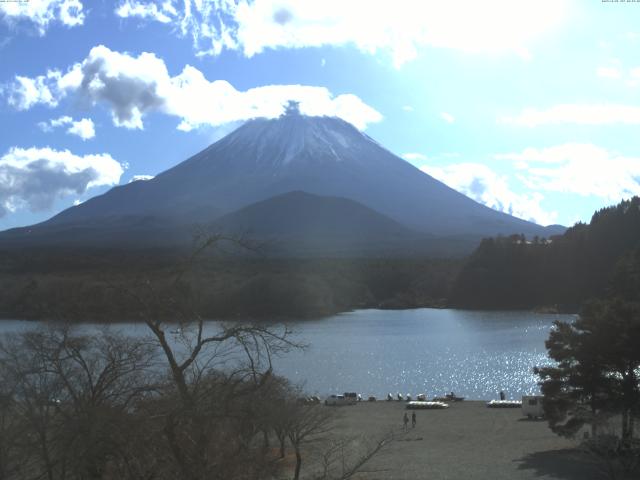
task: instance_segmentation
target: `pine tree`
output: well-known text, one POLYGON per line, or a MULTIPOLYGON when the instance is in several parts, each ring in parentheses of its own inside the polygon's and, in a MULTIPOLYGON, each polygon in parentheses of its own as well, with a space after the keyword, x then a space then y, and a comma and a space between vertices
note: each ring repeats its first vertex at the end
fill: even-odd
POLYGON ((578 319, 572 323, 556 322, 546 345, 550 357, 557 362, 556 366, 534 369, 540 378, 545 410, 551 429, 560 435, 573 436, 585 425, 590 425, 593 435, 597 435, 599 426, 615 415, 619 415, 621 420, 620 437, 625 441, 634 437, 634 417, 640 413, 640 304, 617 299, 587 302, 578 319))

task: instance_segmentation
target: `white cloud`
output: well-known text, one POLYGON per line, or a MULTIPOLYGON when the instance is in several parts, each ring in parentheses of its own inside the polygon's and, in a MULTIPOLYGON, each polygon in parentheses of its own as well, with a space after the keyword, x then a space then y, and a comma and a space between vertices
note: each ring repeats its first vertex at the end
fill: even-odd
POLYGON ((60 73, 56 71, 50 71, 46 74, 32 78, 16 75, 12 86, 2 88, 9 93, 7 100, 10 105, 19 110, 26 110, 37 104, 43 104, 52 107, 57 106, 59 99, 59 92, 56 92, 55 87, 60 77, 60 73))
POLYGON ((64 126, 68 126, 67 133, 79 136, 81 139, 85 140, 90 139, 95 137, 95 129, 93 121, 87 118, 82 118, 81 120, 75 121, 69 116, 63 116, 56 119, 53 119, 48 122, 41 122, 37 124, 43 131, 48 132, 52 131, 55 128, 64 126))
POLYGON ((640 107, 628 105, 614 104, 559 104, 544 110, 530 108, 524 109, 517 117, 504 117, 498 121, 510 124, 532 127, 543 125, 571 124, 586 125, 623 124, 640 124, 640 107))
POLYGON ((629 70, 628 75, 626 78, 626 84, 630 87, 637 87, 640 83, 640 67, 634 67, 629 70))
POLYGON ((78 121, 73 121, 71 125, 67 131, 67 133, 79 136, 81 139, 86 140, 95 137, 95 129, 93 121, 91 119, 83 118, 78 121))
POLYGON ((535 189, 597 196, 607 200, 616 202, 634 195, 640 195, 640 158, 626 157, 592 144, 569 143, 546 148, 526 148, 521 152, 496 155, 496 158, 514 161, 517 168, 523 172, 518 177, 530 188, 535 189))
POLYGON ((233 15, 237 8, 236 2, 232 0, 184 0, 179 7, 180 11, 176 10, 175 0, 122 0, 115 9, 116 15, 122 18, 137 18, 144 21, 155 21, 165 24, 169 24, 183 36, 191 36, 197 55, 219 55, 223 49, 236 49, 235 28, 230 24, 233 24, 233 15))
POLYGON ((170 2, 164 2, 164 4, 160 6, 154 3, 144 3, 133 0, 126 0, 117 7, 115 11, 116 15, 123 18, 135 17, 157 21, 161 23, 169 23, 172 21, 175 14, 175 9, 170 2))
POLYGON ((610 80, 623 82, 627 87, 637 87, 640 83, 640 67, 630 68, 624 68, 621 60, 617 58, 613 58, 608 61, 609 65, 597 68, 596 72, 597 76, 610 80))
POLYGON ((403 107, 402 105, 402 110, 408 112, 412 112, 414 111, 414 107, 410 105, 404 105, 403 107))
POLYGON ((136 1, 125 0, 115 10, 119 12, 127 5, 128 16, 135 16, 149 20, 164 21, 166 15, 182 35, 190 35, 198 52, 205 55, 217 55, 224 49, 241 50, 248 58, 267 49, 351 45, 368 54, 387 51, 396 67, 415 58, 420 50, 429 47, 454 49, 466 52, 495 54, 512 53, 524 58, 530 58, 529 46, 538 36, 563 22, 568 9, 569 0, 539 0, 535 2, 514 2, 510 0, 460 0, 456 2, 447 2, 416 0, 398 0, 391 5, 385 2, 365 0, 325 0, 321 2, 314 0, 238 0, 188 0, 171 16, 163 6, 167 3, 158 0, 136 1), (160 12, 164 15, 158 19, 155 12, 160 12))
POLYGON ((143 53, 136 57, 125 53, 115 52, 102 45, 92 49, 84 61, 75 65, 64 75, 58 71, 52 71, 35 79, 17 76, 15 82, 4 89, 9 93, 9 103, 19 109, 27 109, 37 104, 56 106, 63 97, 73 92, 80 102, 88 105, 103 104, 109 108, 115 125, 130 128, 143 129, 143 116, 154 111, 178 117, 180 121, 178 128, 186 131, 202 126, 212 126, 259 117, 275 118, 283 113, 285 103, 289 100, 299 101, 301 112, 308 115, 323 115, 340 117, 363 130, 369 124, 382 120, 382 115, 355 95, 349 94, 334 95, 324 87, 297 85, 268 85, 240 91, 224 80, 208 81, 198 69, 187 64, 179 75, 171 77, 163 60, 150 53, 143 53))
POLYGON ((421 170, 476 201, 496 210, 543 225, 549 225, 555 223, 557 216, 557 211, 547 212, 541 207, 541 201, 545 198, 538 191, 531 194, 519 194, 512 191, 505 176, 498 175, 486 165, 474 163, 461 163, 443 167, 423 166, 421 170))
POLYGON ((425 154, 413 152, 408 152, 410 153, 405 153, 401 155, 405 160, 412 161, 425 161, 427 158, 425 154))
POLYGON ((27 208, 32 211, 43 211, 51 208, 55 200, 72 194, 82 195, 88 188, 118 184, 125 168, 108 154, 101 154, 78 156, 67 150, 60 151, 48 148, 31 148, 25 149, 13 147, 4 156, 0 157, 0 218, 7 214, 21 208, 27 208))
POLYGON ((622 74, 619 68, 613 67, 599 67, 596 71, 597 76, 604 78, 617 79, 621 78, 622 74))
POLYGON ((68 27, 73 27, 83 24, 85 17, 83 10, 83 3, 79 0, 30 0, 28 1, 18 1, 0 2, 0 19, 10 26, 15 26, 25 22, 33 26, 40 35, 44 35, 51 23, 58 22, 68 27))
POLYGON ((33 78, 16 75, 10 84, 0 85, 0 94, 7 97, 7 103, 11 106, 19 110, 27 110, 36 105, 41 104, 50 107, 56 107, 61 99, 65 97, 68 91, 79 87, 82 79, 82 75, 78 64, 76 65, 64 75, 59 70, 48 70, 46 74, 37 76, 33 78))
POLYGON ((441 112, 440 115, 441 118, 446 122, 450 124, 455 122, 455 118, 452 114, 445 112, 441 112))

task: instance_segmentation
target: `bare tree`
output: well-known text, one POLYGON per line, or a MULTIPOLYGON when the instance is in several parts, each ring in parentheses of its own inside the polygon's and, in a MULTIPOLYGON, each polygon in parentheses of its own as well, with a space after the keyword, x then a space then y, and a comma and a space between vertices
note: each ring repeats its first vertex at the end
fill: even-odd
POLYGON ((400 435, 392 431, 375 440, 367 440, 360 437, 332 439, 321 453, 320 457, 321 473, 313 478, 316 480, 347 480, 359 473, 370 473, 374 472, 379 473, 384 470, 377 469, 375 470, 364 470, 367 463, 377 455, 400 435))
POLYGON ((68 478, 101 478, 111 462, 125 461, 127 441, 130 437, 128 415, 135 403, 150 390, 148 369, 153 357, 153 349, 145 342, 105 332, 98 336, 92 337, 71 334, 67 328, 43 329, 11 337, 0 342, 0 369, 3 378, 12 385, 10 412, 19 423, 13 446, 20 451, 24 474, 35 478, 42 477, 50 480, 68 478))
POLYGON ((331 431, 335 417, 334 410, 329 409, 319 404, 308 404, 297 402, 294 404, 290 404, 287 409, 287 414, 289 417, 287 428, 287 434, 295 453, 296 462, 293 480, 299 480, 302 464, 302 450, 304 445, 322 440, 324 435, 331 431))
POLYGON ((285 465, 269 447, 275 434, 283 458, 287 441, 296 453, 295 479, 300 479, 303 456, 318 448, 327 448, 325 478, 351 478, 383 445, 354 450, 355 441, 337 441, 343 454, 340 470, 336 468, 336 449, 326 443, 333 426, 334 410, 319 405, 296 402, 301 392, 273 373, 273 359, 303 345, 293 341, 287 327, 259 324, 208 322, 198 314, 198 290, 190 276, 204 250, 222 244, 243 248, 243 243, 223 236, 206 237, 178 271, 168 288, 145 281, 135 286, 113 286, 129 300, 134 300, 150 335, 141 338, 125 337, 106 329, 90 336, 69 328, 46 328, 3 338, 0 347, 0 480, 50 480, 173 479, 196 480, 223 479, 264 480, 278 477, 285 465))
POLYGON ((200 258, 207 250, 225 245, 248 249, 254 247, 242 239, 219 235, 200 237, 193 252, 176 272, 170 288, 159 291, 151 281, 145 281, 135 289, 121 289, 123 294, 131 298, 139 305, 140 319, 144 322, 155 339, 168 368, 169 378, 166 395, 175 397, 175 402, 164 404, 164 409, 157 416, 164 419, 163 434, 182 478, 193 480, 213 477, 228 478, 235 466, 260 463, 257 456, 248 463, 245 457, 254 438, 262 430, 253 419, 258 415, 251 399, 272 379, 272 358, 299 346, 290 339, 290 331, 285 327, 267 326, 263 324, 223 323, 209 323, 197 312, 199 300, 191 278, 200 258))

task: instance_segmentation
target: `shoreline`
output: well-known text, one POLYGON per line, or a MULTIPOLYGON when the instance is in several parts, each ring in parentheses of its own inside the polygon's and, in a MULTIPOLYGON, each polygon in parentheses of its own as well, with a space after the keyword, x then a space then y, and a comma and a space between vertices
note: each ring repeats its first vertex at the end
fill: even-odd
MULTIPOLYGON (((301 322, 319 320, 335 316, 369 310, 386 311, 397 311, 420 310, 426 309, 435 310, 476 311, 480 312, 519 313, 528 313, 538 315, 578 315, 579 312, 539 308, 525 309, 516 309, 512 308, 500 309, 460 307, 447 305, 429 306, 430 305, 389 308, 382 306, 369 306, 361 305, 356 308, 304 315, 269 315, 240 318, 240 315, 228 316, 220 316, 216 318, 205 318, 206 322, 242 322, 247 321, 257 323, 274 323, 301 322)), ((136 318, 127 319, 119 318, 90 318, 83 320, 63 320, 39 316, 20 318, 5 312, 0 312, 0 321, 39 322, 67 323, 72 324, 102 324, 107 325, 111 324, 144 323, 144 321, 136 318)), ((164 321, 168 324, 179 323, 168 319, 164 321)))
POLYGON ((521 479, 526 480, 554 479, 577 480, 594 480, 601 478, 593 460, 578 450, 578 441, 562 438, 551 432, 544 420, 529 420, 523 416, 520 408, 487 408, 482 401, 464 400, 441 410, 406 410, 403 402, 361 402, 355 406, 337 408, 339 434, 357 435, 370 440, 378 438, 391 430, 398 431, 400 436, 367 465, 367 469, 375 473, 356 478, 377 479, 412 480, 426 478, 437 480, 475 478, 499 480, 521 479), (417 424, 415 428, 409 427, 407 433, 402 433, 402 418, 405 412, 416 412, 417 424))

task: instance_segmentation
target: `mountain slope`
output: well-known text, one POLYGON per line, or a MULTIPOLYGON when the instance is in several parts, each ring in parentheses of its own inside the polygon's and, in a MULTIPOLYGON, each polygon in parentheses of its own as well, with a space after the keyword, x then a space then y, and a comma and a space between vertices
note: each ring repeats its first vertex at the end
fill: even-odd
POLYGON ((220 218, 214 222, 211 229, 236 234, 245 234, 249 237, 268 242, 267 246, 271 252, 285 252, 289 254, 341 255, 359 256, 368 253, 397 253, 422 249, 422 243, 430 237, 408 229, 397 222, 358 203, 344 198, 319 196, 297 191, 276 196, 253 204, 220 218))
POLYGON ((357 201, 411 228, 436 235, 472 234, 482 236, 500 234, 523 233, 530 235, 546 235, 542 227, 490 209, 449 188, 388 151, 348 123, 336 118, 303 116, 298 114, 289 114, 273 120, 259 119, 250 121, 219 141, 182 163, 148 181, 141 181, 117 187, 103 195, 71 208, 52 218, 46 223, 69 223, 103 216, 138 214, 174 218, 204 218, 209 208, 212 213, 228 213, 261 200, 292 191, 303 191, 318 195, 342 197, 357 201))
MULTIPOLYGON (((295 191, 325 197, 340 197, 342 202, 349 200, 373 212, 355 215, 358 221, 346 222, 347 215, 335 217, 306 198, 295 211, 298 218, 315 219, 314 232, 331 231, 324 241, 338 238, 341 229, 345 239, 354 233, 353 225, 363 221, 361 229, 366 233, 371 226, 366 223, 376 216, 381 231, 375 235, 361 235, 359 242, 366 251, 366 243, 377 244, 383 230, 380 217, 398 223, 390 237, 397 238, 402 227, 411 243, 416 237, 416 232, 442 238, 437 249, 446 253, 450 237, 455 237, 456 251, 470 251, 472 243, 485 236, 518 233, 543 236, 559 232, 563 227, 543 227, 488 208, 451 189, 393 154, 343 120, 326 117, 307 117, 290 110, 288 114, 274 120, 256 119, 248 122, 227 136, 185 161, 147 181, 138 181, 116 187, 106 193, 64 211, 41 224, 0 233, 0 245, 26 243, 45 245, 49 242, 72 245, 140 245, 167 246, 184 242, 189 236, 194 224, 209 225, 214 220, 253 204, 295 191)), ((276 215, 259 215, 259 206, 243 214, 248 227, 282 237, 291 233, 276 215)), ((272 209, 277 205, 275 201, 268 204, 272 209)))

